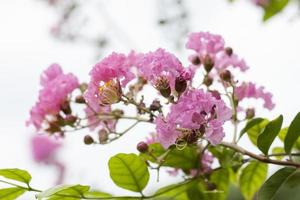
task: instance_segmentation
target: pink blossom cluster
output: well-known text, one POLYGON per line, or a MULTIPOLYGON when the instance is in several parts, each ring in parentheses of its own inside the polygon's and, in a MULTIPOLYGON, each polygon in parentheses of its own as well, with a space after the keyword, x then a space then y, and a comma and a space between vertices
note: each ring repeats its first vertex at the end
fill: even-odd
POLYGON ((243 82, 242 84, 235 88, 235 96, 237 99, 237 100, 241 101, 244 99, 249 98, 262 99, 264 102, 264 107, 270 110, 272 110, 275 106, 275 105, 272 100, 272 95, 270 92, 266 92, 262 86, 261 87, 257 87, 254 83, 250 82, 246 83, 247 82, 243 82))
POLYGON ((59 113, 61 109, 61 106, 65 100, 67 100, 68 95, 75 89, 79 87, 79 83, 77 77, 70 73, 68 74, 64 74, 61 68, 58 64, 53 64, 47 68, 43 73, 41 77, 40 81, 42 88, 39 92, 38 102, 35 105, 30 112, 30 118, 27 124, 32 124, 38 129, 40 129, 47 115, 55 115, 59 113))
POLYGON ((156 129, 158 134, 158 138, 161 144, 166 148, 175 143, 177 138, 181 137, 182 132, 177 129, 189 129, 199 131, 211 144, 215 145, 221 142, 224 136, 223 125, 226 121, 230 120, 232 114, 231 109, 228 108, 223 100, 214 98, 211 93, 202 91, 201 89, 190 89, 183 94, 177 103, 172 105, 168 114, 166 118, 160 117, 156 119, 156 129))

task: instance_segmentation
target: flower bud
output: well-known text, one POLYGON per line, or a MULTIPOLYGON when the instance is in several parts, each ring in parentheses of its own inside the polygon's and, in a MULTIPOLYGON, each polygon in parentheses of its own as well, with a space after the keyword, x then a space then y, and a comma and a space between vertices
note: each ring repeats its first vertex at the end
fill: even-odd
POLYGON ((228 82, 232 81, 231 80, 231 72, 229 70, 225 70, 220 73, 220 78, 225 81, 228 82))
POLYGON ((117 103, 121 100, 122 92, 121 86, 119 81, 117 80, 111 80, 107 82, 104 85, 99 87, 99 95, 101 98, 101 103, 105 105, 110 105, 116 103, 117 103))
POLYGON ((231 56, 233 53, 233 49, 230 47, 226 47, 225 49, 225 53, 229 56, 231 56))
POLYGON ((77 97, 76 95, 75 102, 81 104, 82 104, 86 103, 84 97, 82 95, 78 95, 77 97))
POLYGON ((100 144, 105 144, 107 142, 108 138, 108 133, 105 129, 101 129, 98 133, 98 136, 100 144))
POLYGON ((82 93, 84 93, 88 87, 88 84, 87 83, 84 83, 80 84, 79 88, 82 93))
POLYGON ((156 82, 155 86, 156 88, 160 93, 163 97, 168 98, 170 96, 171 92, 171 86, 170 88, 169 82, 167 78, 162 76, 162 77, 159 78, 156 82))
POLYGON ((248 108, 246 111, 246 119, 252 119, 255 115, 255 109, 253 108, 248 108))
POLYGON ((84 138, 84 143, 87 145, 93 144, 94 143, 94 139, 89 135, 86 135, 84 138))
POLYGON ((67 100, 65 100, 61 105, 61 107, 60 107, 63 112, 67 115, 72 113, 72 112, 69 101, 67 100))
POLYGON ((210 71, 211 71, 214 65, 214 62, 212 58, 208 55, 207 54, 204 58, 204 63, 203 61, 204 68, 208 74, 210 71))
POLYGON ((147 152, 149 147, 147 143, 143 142, 139 142, 137 145, 137 150, 142 153, 143 153, 147 152))
POLYGON ((187 82, 182 76, 178 76, 175 81, 175 89, 178 94, 181 94, 186 90, 187 86, 187 82))
POLYGON ((205 76, 203 80, 203 84, 207 86, 208 88, 211 84, 212 86, 213 80, 210 76, 205 76))
POLYGON ((191 63, 194 65, 200 65, 201 64, 201 60, 200 60, 199 56, 196 55, 191 58, 191 63))
POLYGON ((151 103, 150 108, 151 111, 156 111, 160 110, 162 106, 161 105, 159 100, 155 100, 151 103))

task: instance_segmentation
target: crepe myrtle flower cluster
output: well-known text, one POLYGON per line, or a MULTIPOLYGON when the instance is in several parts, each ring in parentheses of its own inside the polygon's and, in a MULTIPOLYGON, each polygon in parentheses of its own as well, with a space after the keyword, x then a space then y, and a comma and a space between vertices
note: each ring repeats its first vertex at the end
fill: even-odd
MULTIPOLYGON (((255 107, 242 107, 241 102, 249 98, 260 99, 264 101, 263 106, 270 110, 274 108, 271 93, 265 91, 264 87, 257 86, 253 83, 237 79, 239 73, 245 73, 249 68, 244 59, 240 58, 232 48, 225 45, 224 39, 219 35, 212 34, 208 32, 198 32, 189 34, 186 47, 192 52, 188 59, 189 64, 185 66, 175 55, 161 48, 147 53, 138 53, 133 51, 128 54, 114 52, 95 64, 89 73, 90 77, 88 84, 79 82, 73 74, 65 74, 57 63, 52 65, 41 75, 41 88, 37 103, 31 110, 28 125, 33 124, 38 131, 53 134, 60 133, 58 137, 62 137, 67 133, 89 128, 91 132, 97 132, 96 136, 91 134, 84 136, 84 144, 107 144, 119 138, 140 123, 150 123, 155 126, 146 142, 139 143, 137 148, 141 152, 146 152, 151 143, 159 142, 166 149, 174 146, 181 148, 188 144, 199 145, 204 141, 210 145, 217 145, 223 140, 225 133, 223 125, 230 120, 235 126, 240 121, 254 117, 255 113, 255 107), (148 85, 159 93, 152 99, 145 98, 144 88, 148 85), (123 131, 117 126, 121 120, 136 121, 123 131), (136 112, 134 116, 128 115, 123 105, 136 107, 136 112), (83 105, 82 109, 74 109, 76 104, 83 105), (201 84, 194 84, 200 80, 201 84), (242 113, 245 117, 241 118, 242 113)), ((212 162, 211 155, 203 154, 201 161, 207 170, 212 162)))

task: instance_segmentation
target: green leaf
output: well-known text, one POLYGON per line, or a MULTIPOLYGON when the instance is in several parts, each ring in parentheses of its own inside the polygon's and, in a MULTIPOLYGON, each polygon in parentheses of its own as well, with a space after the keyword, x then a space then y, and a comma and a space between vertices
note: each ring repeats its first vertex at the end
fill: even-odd
POLYGON ((108 165, 109 165, 110 175, 115 184, 125 189, 132 190, 130 191, 140 192, 144 189, 147 184, 149 180, 149 172, 146 164, 141 157, 138 156, 134 154, 126 154, 120 153, 110 158, 108 165))
MULTIPOLYGON (((281 129, 281 131, 280 131, 278 136, 280 140, 284 142, 286 135, 288 131, 289 127, 284 127, 286 128, 281 129)), ((298 149, 299 151, 300 149, 300 136, 296 141, 293 147, 294 148, 298 149)))
MULTIPOLYGON (((188 146, 181 150, 174 148, 169 152, 167 156, 164 160, 165 160, 162 165, 163 166, 167 166, 176 168, 180 168, 184 170, 197 169, 199 166, 199 158, 197 150, 198 149, 194 147, 196 146, 188 146)), ((158 158, 168 151, 166 150, 159 143, 155 143, 150 145, 150 150, 152 155, 158 158)), ((142 153, 139 155, 143 157, 143 158, 152 162, 156 162, 152 156, 151 156, 147 153, 142 153)))
POLYGON ((0 169, 0 176, 2 176, 8 179, 19 181, 24 183, 29 184, 29 183, 31 180, 31 176, 27 171, 19 169, 13 168, 15 169, 0 169))
POLYGON ((28 190, 26 190, 22 188, 16 187, 11 187, 13 188, 8 188, 0 189, 0 200, 14 200, 18 198, 20 196, 27 191, 28 190))
POLYGON ((247 130, 247 134, 251 142, 255 145, 257 145, 257 139, 259 135, 263 132, 266 126, 269 122, 269 120, 265 119, 259 123, 256 124, 247 130))
POLYGON ((266 21, 283 10, 289 2, 289 0, 269 0, 268 5, 264 7, 264 13, 263 20, 266 21))
POLYGON ((43 193, 37 194, 37 196, 39 200, 44 199, 53 200, 57 200, 62 199, 67 200, 80 199, 83 195, 85 193, 88 191, 89 191, 90 187, 89 186, 75 185, 59 185, 42 192, 43 193))
POLYGON ((300 112, 299 112, 294 119, 290 125, 287 132, 284 142, 284 146, 286 153, 290 154, 293 146, 296 142, 298 138, 300 135, 300 112))
POLYGON ((254 126, 260 123, 266 119, 260 118, 255 118, 253 119, 248 121, 245 127, 241 130, 239 138, 240 138, 250 129, 254 126))
POLYGON ((84 196, 87 198, 100 198, 107 197, 111 197, 111 195, 107 193, 99 191, 88 191, 84 193, 84 196))
POLYGON ((225 199, 228 193, 228 189, 230 181, 230 177, 229 169, 223 168, 221 169, 216 171, 212 173, 211 178, 210 176, 210 181, 216 185, 217 186, 216 190, 220 192, 212 194, 206 194, 208 195, 210 200, 221 200, 225 199))
POLYGON ((220 164, 223 168, 227 168, 232 167, 234 166, 235 170, 240 167, 243 163, 243 158, 240 153, 238 153, 232 149, 223 147, 223 146, 218 145, 216 146, 212 146, 207 149, 218 159, 218 160, 220 164))
POLYGON ((270 147, 276 137, 281 129, 282 124, 283 120, 283 116, 281 114, 279 117, 275 119, 268 123, 263 132, 258 136, 257 141, 257 145, 260 150, 266 155, 267 155, 270 147))
MULTIPOLYGON (((284 148, 280 147, 274 147, 272 150, 272 154, 280 154, 285 153, 284 148)), ((283 160, 281 159, 285 156, 273 156, 278 160, 283 160)))
POLYGON ((245 198, 247 200, 252 200, 255 194, 259 189, 265 180, 267 176, 267 164, 256 161, 251 161, 242 171, 239 180, 239 184, 241 192, 245 198))
MULTIPOLYGON (((295 168, 286 167, 279 170, 270 177, 263 185, 258 193, 258 200, 267 200, 274 199, 274 198, 279 190, 285 183, 288 179, 296 170, 295 168)), ((282 199, 286 199, 286 196, 285 198, 282 199)))

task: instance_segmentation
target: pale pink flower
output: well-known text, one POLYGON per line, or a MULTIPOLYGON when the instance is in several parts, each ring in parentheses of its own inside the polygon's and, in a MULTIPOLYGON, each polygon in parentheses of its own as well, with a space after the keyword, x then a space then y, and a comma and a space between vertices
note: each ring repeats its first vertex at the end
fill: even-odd
POLYGON ((210 152, 206 151, 202 154, 202 156, 200 162, 200 168, 198 169, 194 169, 190 170, 190 174, 191 176, 195 176, 198 174, 196 173, 201 173, 201 174, 205 173, 209 173, 212 169, 212 165, 214 158, 212 154, 210 152))
POLYGON ((200 130, 203 132, 204 136, 211 144, 215 145, 221 142, 224 136, 223 125, 226 121, 230 120, 232 113, 230 109, 226 105, 224 101, 220 99, 216 99, 211 93, 207 92, 207 93, 202 90, 192 89, 184 93, 178 101, 177 103, 172 105, 166 119, 164 119, 161 117, 157 118, 155 122, 159 140, 162 145, 166 148, 175 143, 176 139, 179 137, 180 133, 176 128, 183 128, 196 130, 200 130))
POLYGON ((241 85, 235 88, 235 97, 240 101, 241 101, 246 98, 250 98, 261 99, 264 101, 264 105, 263 106, 268 109, 271 110, 275 107, 275 105, 272 100, 272 96, 273 96, 270 92, 266 92, 262 86, 261 87, 257 87, 254 83, 250 82, 246 83, 247 82, 243 82, 241 85))
POLYGON ((149 145, 155 143, 159 142, 158 141, 158 135, 157 134, 152 132, 152 134, 151 132, 147 138, 146 136, 146 141, 145 142, 149 145))
POLYGON ((67 98, 70 93, 75 89, 79 87, 79 83, 77 77, 70 73, 65 75, 58 64, 53 64, 47 68, 41 76, 41 80, 40 80, 42 88, 39 92, 38 102, 35 105, 30 112, 30 118, 27 122, 27 125, 32 124, 38 129, 40 129, 43 122, 47 114, 48 115, 54 115, 59 113, 62 104, 67 98))

